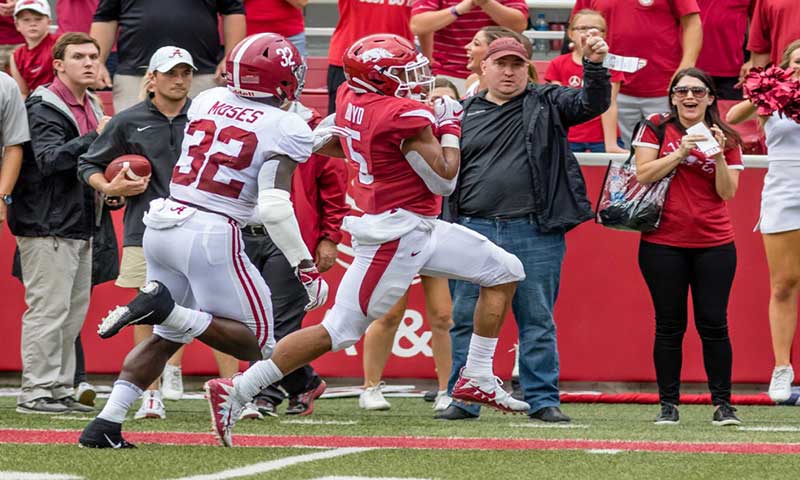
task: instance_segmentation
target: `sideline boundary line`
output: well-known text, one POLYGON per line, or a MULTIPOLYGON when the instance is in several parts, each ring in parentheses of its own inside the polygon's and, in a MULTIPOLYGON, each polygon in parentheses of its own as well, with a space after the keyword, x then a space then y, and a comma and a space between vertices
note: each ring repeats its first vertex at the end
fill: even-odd
MULTIPOLYGON (((565 439, 517 439, 495 438, 444 437, 362 436, 303 436, 239 434, 235 436, 237 446, 246 447, 369 448, 479 450, 611 450, 680 453, 792 454, 800 454, 800 443, 754 442, 689 442, 565 439)), ((0 443, 33 444, 76 444, 81 430, 50 430, 0 429, 0 443)), ((216 438, 210 433, 170 432, 126 432, 126 439, 134 443, 149 443, 183 445, 218 445, 216 438)))

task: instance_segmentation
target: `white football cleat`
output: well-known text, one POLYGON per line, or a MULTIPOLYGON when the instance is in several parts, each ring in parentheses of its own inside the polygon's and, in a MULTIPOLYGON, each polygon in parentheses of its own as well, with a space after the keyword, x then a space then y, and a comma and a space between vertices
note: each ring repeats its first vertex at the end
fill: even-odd
POLYGON ((433 407, 434 411, 443 411, 447 409, 452 401, 452 398, 448 395, 446 390, 438 392, 435 399, 433 407))
POLYGON ((791 396, 791 389, 794 376, 792 365, 786 366, 776 366, 773 371, 771 381, 769 386, 768 395, 774 402, 778 403, 787 401, 791 396))
POLYGON ((465 369, 463 367, 459 377, 453 388, 451 395, 453 399, 461 401, 465 403, 471 403, 483 405, 508 413, 527 413, 530 408, 528 403, 514 399, 511 395, 502 388, 502 381, 497 377, 467 377, 464 373, 465 369))
POLYGON ((161 392, 156 390, 146 390, 142 396, 142 404, 133 419, 165 419, 166 415, 165 408, 162 399, 161 392))
POLYGON ((368 410, 387 410, 391 408, 390 404, 384 397, 381 391, 385 384, 384 382, 381 382, 377 385, 372 387, 368 387, 360 394, 358 403, 360 408, 368 410))
POLYGON ((75 395, 75 399, 80 403, 84 405, 91 406, 95 406, 95 400, 97 393, 95 387, 87 382, 80 382, 76 390, 75 395))
POLYGON ((182 380, 182 376, 181 367, 166 364, 162 374, 161 391, 164 399, 177 401, 181 399, 184 392, 184 388, 182 380))
POLYGON ((239 416, 239 420, 243 420, 247 419, 254 420, 259 420, 264 418, 263 416, 253 402, 248 402, 250 403, 245 404, 244 408, 241 412, 239 416))

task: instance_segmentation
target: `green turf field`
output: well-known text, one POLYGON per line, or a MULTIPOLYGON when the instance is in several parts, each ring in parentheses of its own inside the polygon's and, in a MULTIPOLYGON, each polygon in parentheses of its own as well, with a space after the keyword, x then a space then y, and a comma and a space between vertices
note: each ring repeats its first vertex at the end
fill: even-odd
MULTIPOLYGON (((239 447, 232 449, 201 445, 164 445, 140 442, 137 450, 86 450, 71 444, 19 444, 14 441, 25 441, 27 430, 9 433, 10 429, 70 431, 73 436, 90 420, 74 414, 62 417, 17 414, 14 410, 14 398, 0 398, 0 429, 6 432, 4 443, 0 444, 0 480, 16 478, 12 472, 61 474, 61 478, 110 479, 181 478, 206 474, 205 478, 321 479, 477 479, 604 478, 615 479, 708 478, 721 479, 790 477, 800 466, 800 455, 783 453, 782 447, 800 453, 800 409, 789 407, 739 407, 744 428, 711 426, 711 406, 681 406, 681 426, 656 426, 651 423, 659 408, 654 405, 564 405, 563 410, 574 418, 571 428, 546 428, 521 416, 508 416, 486 410, 478 421, 445 422, 433 420, 431 406, 420 399, 391 399, 392 409, 385 412, 366 412, 357 408, 355 399, 318 400, 313 416, 271 418, 238 422, 233 436, 297 436, 297 444, 307 447, 239 447), (465 448, 378 448, 377 438, 435 437, 428 444, 445 446, 454 438, 480 442, 474 445, 498 445, 509 439, 542 439, 539 444, 558 449, 492 450, 465 448), (627 447, 615 448, 617 441, 637 441, 669 449, 721 443, 746 450, 773 449, 773 453, 683 453, 640 451, 627 447), (346 447, 309 448, 306 439, 337 435, 347 442, 350 437, 376 437, 376 445, 363 445, 357 449, 346 447), (566 442, 579 439, 597 440, 599 448, 573 448, 566 442)), ((209 432, 207 406, 202 400, 183 400, 179 402, 167 402, 168 420, 126 421, 126 432, 209 432)))

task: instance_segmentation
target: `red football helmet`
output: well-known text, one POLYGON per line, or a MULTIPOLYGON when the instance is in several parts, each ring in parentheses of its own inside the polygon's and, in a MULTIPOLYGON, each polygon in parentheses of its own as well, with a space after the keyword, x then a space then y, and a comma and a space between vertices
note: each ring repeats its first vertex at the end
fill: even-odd
POLYGON ((349 87, 357 93, 371 92, 423 101, 428 99, 434 80, 431 74, 428 60, 405 38, 392 34, 374 34, 356 41, 346 52, 343 58, 343 68, 349 87))
POLYGON ((227 85, 229 90, 239 96, 247 98, 259 98, 274 97, 279 99, 282 105, 298 98, 304 83, 306 68, 304 61, 296 47, 284 37, 275 33, 261 33, 246 37, 233 48, 227 57, 227 85))

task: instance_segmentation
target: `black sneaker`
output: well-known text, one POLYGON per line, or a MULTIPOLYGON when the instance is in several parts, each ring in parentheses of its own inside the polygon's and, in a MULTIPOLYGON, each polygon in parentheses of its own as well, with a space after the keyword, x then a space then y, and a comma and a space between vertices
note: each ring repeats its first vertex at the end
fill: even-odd
POLYGON ((78 402, 75 398, 70 396, 57 400, 62 404, 69 409, 70 412, 79 413, 87 413, 92 412, 95 410, 93 407, 82 404, 78 402))
POLYGON ((571 418, 562 412, 559 407, 553 406, 548 407, 544 407, 530 414, 529 413, 529 418, 534 421, 538 421, 548 423, 567 423, 571 422, 571 418))
POLYGON ((712 424, 716 426, 721 426, 740 425, 742 422, 735 413, 737 410, 727 403, 722 403, 715 409, 713 416, 712 424))
POLYGON ((18 404, 15 412, 29 414, 61 414, 70 412, 70 409, 58 401, 51 398, 43 397, 18 404))
POLYGON ((112 422, 101 418, 96 418, 86 426, 79 439, 79 444, 81 447, 94 448, 111 448, 115 449, 126 448, 136 448, 136 446, 124 440, 121 434, 121 424, 112 422))
POLYGON ((424 401, 429 402, 434 402, 436 399, 438 394, 438 390, 425 391, 423 397, 424 401))
POLYGON ((679 424, 679 413, 677 408, 675 405, 668 403, 661 403, 661 412, 656 418, 654 422, 657 425, 672 425, 679 424))
POLYGON ((450 405, 448 408, 435 414, 434 419, 441 420, 475 420, 479 418, 479 416, 474 414, 455 405, 450 405))
POLYGON ((100 337, 106 339, 115 335, 126 326, 134 324, 156 325, 164 321, 172 311, 175 304, 168 289, 159 281, 151 281, 139 289, 137 296, 125 306, 118 306, 104 317, 98 327, 98 333, 100 337))
POLYGON ((325 381, 321 380, 317 386, 306 391, 298 395, 289 397, 289 404, 285 412, 288 415, 309 415, 313 413, 314 401, 322 395, 326 389, 327 385, 325 381))

